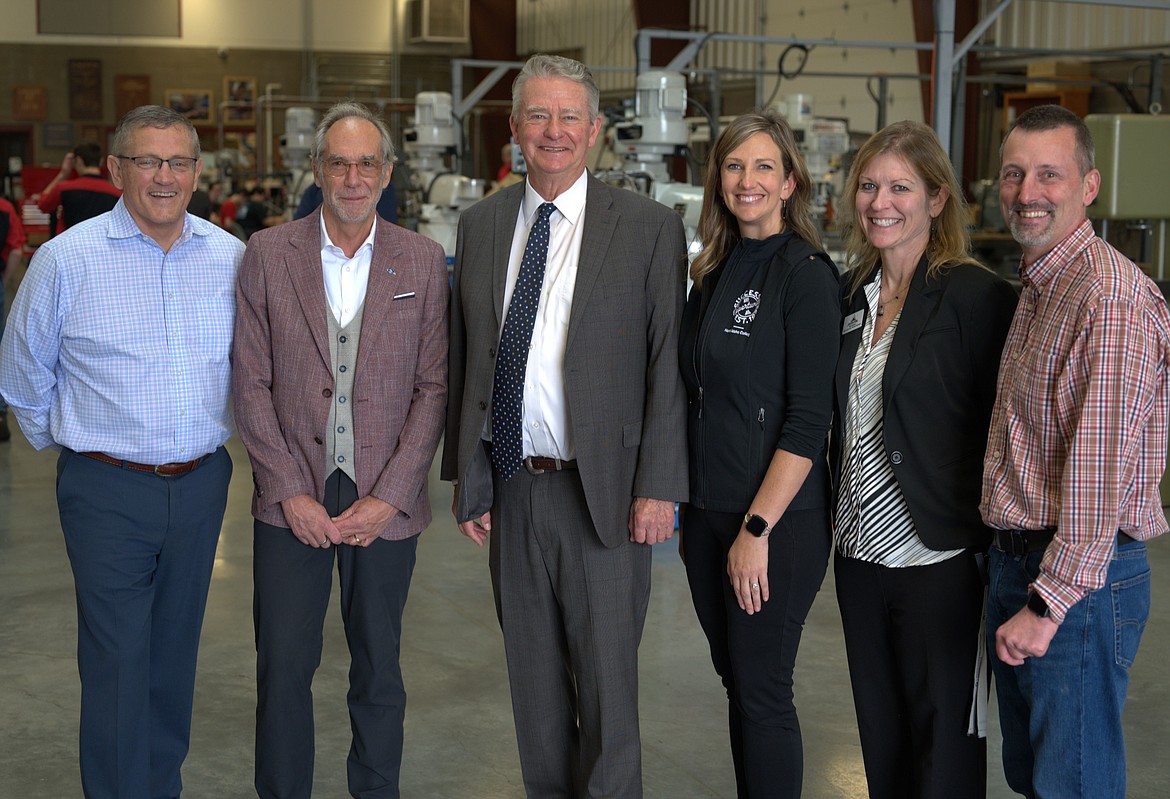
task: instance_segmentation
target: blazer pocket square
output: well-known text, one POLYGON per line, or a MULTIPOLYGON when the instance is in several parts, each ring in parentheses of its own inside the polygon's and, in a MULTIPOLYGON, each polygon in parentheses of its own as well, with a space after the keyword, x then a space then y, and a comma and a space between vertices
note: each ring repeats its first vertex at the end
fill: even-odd
POLYGON ((412 298, 416 296, 416 292, 407 292, 405 293, 397 294, 393 296, 392 300, 396 301, 399 300, 412 298))

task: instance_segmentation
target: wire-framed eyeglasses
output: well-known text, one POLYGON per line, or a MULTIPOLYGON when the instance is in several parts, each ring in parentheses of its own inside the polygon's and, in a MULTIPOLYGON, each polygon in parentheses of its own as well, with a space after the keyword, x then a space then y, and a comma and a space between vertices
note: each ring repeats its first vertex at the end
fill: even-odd
POLYGON ((351 167, 356 167, 360 176, 367 178, 377 177, 381 175, 385 162, 373 159, 360 159, 356 161, 349 161, 339 158, 331 158, 323 161, 324 172, 331 177, 341 177, 347 174, 351 167))

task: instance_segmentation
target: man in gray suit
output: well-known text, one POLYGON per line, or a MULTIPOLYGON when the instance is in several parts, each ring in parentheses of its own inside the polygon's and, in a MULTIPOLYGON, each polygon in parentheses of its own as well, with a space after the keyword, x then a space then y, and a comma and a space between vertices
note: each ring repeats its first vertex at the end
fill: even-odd
POLYGON ((402 618, 415 560, 418 536, 432 519, 426 479, 442 431, 446 394, 448 280, 443 250, 435 242, 376 217, 375 206, 390 177, 394 151, 386 124, 361 104, 338 103, 323 116, 314 140, 313 173, 324 194, 324 206, 304 219, 259 231, 249 241, 239 276, 233 374, 236 423, 253 467, 254 602, 257 654, 256 790, 260 799, 308 799, 312 790, 314 759, 312 679, 322 655, 322 632, 335 564, 341 593, 341 612, 351 656, 348 702, 353 738, 346 767, 350 794, 368 799, 398 798, 406 694, 398 657, 402 618))
POLYGON ((677 363, 678 326, 684 299, 685 240, 679 215, 634 192, 605 186, 586 172, 586 158, 600 130, 597 86, 583 64, 564 58, 537 54, 528 61, 513 85, 512 132, 528 163, 528 179, 472 206, 460 218, 451 319, 450 390, 442 476, 457 483, 454 511, 462 533, 481 545, 490 538, 490 571, 505 644, 523 775, 528 797, 638 797, 642 795, 637 699, 637 652, 649 600, 651 545, 672 537, 674 502, 687 496, 685 403, 677 363))

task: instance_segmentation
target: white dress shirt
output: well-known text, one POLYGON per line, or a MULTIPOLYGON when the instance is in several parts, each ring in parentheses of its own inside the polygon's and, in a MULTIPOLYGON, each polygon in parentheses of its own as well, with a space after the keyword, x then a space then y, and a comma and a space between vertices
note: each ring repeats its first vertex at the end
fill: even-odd
MULTIPOLYGON (((575 458, 564 377, 564 357, 582 239, 587 188, 587 173, 583 173, 575 183, 555 199, 556 211, 550 216, 550 234, 547 263, 530 346, 523 397, 523 450, 525 456, 553 457, 568 461, 575 458)), ((503 308, 508 308, 518 275, 524 250, 539 207, 545 200, 527 183, 525 196, 520 207, 510 253, 503 308)))
POLYGON ((359 247, 352 258, 348 258, 342 249, 333 243, 330 238, 322 215, 320 220, 321 228, 321 260, 324 286, 328 304, 339 326, 344 328, 351 322, 364 301, 366 294, 376 228, 378 223, 376 215, 368 237, 359 247))

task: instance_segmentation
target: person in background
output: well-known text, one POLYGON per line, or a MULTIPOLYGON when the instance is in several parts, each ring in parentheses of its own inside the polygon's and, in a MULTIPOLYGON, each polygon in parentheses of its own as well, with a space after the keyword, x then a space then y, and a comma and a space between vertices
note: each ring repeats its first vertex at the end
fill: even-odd
POLYGON ((897 122, 876 133, 857 151, 842 200, 849 267, 836 386, 832 461, 836 490, 835 586, 841 614, 869 796, 878 799, 981 799, 986 789, 986 741, 969 728, 982 612, 984 557, 991 538, 978 513, 982 463, 1000 355, 1017 299, 1013 287, 971 258, 965 204, 951 164, 932 129, 918 122, 897 122))
MULTIPOLYGON (((15 206, 5 198, 0 198, 0 340, 3 335, 5 318, 6 282, 14 277, 23 260, 23 247, 27 239, 20 215, 15 206)), ((7 405, 0 395, 0 442, 10 441, 11 433, 7 419, 7 405)))
POLYGON ((442 478, 458 481, 453 508, 460 531, 479 546, 490 539, 489 566, 506 656, 525 792, 532 797, 642 797, 642 776, 638 705, 638 650, 649 600, 652 546, 674 535, 674 502, 686 496, 685 401, 677 365, 678 320, 684 300, 685 242, 680 215, 640 194, 606 185, 586 172, 587 153, 600 131, 599 88, 583 63, 540 53, 529 59, 513 83, 510 126, 529 164, 528 179, 464 210, 459 223, 452 302, 450 388, 442 478))
POLYGON ((235 309, 234 290, 243 244, 185 210, 200 174, 199 137, 187 118, 161 106, 143 106, 129 112, 116 127, 107 168, 123 195, 112 210, 73 227, 38 248, 18 292, 0 350, 0 387, 31 446, 58 451, 56 489, 61 528, 75 583, 78 615, 77 659, 81 686, 79 757, 85 797, 179 797, 182 791, 181 768, 189 747, 198 644, 233 465, 224 445, 233 430, 230 406, 230 356, 235 309))
POLYGON ((1083 120, 1058 105, 1027 109, 1009 128, 1001 147, 1000 202, 1003 215, 1023 252, 1019 271, 1024 291, 1004 349, 984 465, 981 513, 995 532, 990 557, 987 633, 1003 735, 1003 764, 1009 787, 1026 797, 1126 797, 1126 761, 1121 719, 1132 666, 1150 609, 1150 572, 1145 541, 1168 531, 1158 487, 1165 467, 1170 403, 1170 312, 1158 287, 1137 266, 1095 234, 1085 212, 1101 188, 1092 138, 1083 120))
POLYGON ((394 153, 387 124, 361 104, 340 102, 324 114, 313 143, 313 169, 326 197, 321 210, 304 219, 261 231, 251 237, 240 272, 233 397, 239 430, 253 466, 254 614, 257 648, 256 790, 261 799, 308 799, 313 785, 314 737, 312 680, 322 656, 322 632, 336 563, 344 627, 351 657, 348 702, 352 734, 347 772, 352 796, 385 799, 399 796, 406 696, 399 659, 402 618, 415 561, 418 537, 432 519, 427 477, 442 430, 446 401, 448 282, 444 252, 436 242, 377 218, 374 205, 390 178, 394 153))
POLYGON ((200 218, 210 221, 212 209, 212 202, 210 192, 204 189, 196 188, 187 207, 187 212, 200 218))
POLYGON ((236 221, 242 229, 246 240, 251 238, 254 233, 265 228, 280 224, 285 220, 282 215, 269 213, 268 196, 263 186, 256 185, 249 190, 247 200, 241 209, 237 212, 236 221))
POLYGON ((61 225, 59 233, 85 220, 111 210, 122 193, 120 189, 104 177, 101 172, 102 156, 101 148, 97 143, 88 142, 77 145, 63 160, 60 171, 42 192, 36 205, 55 222, 59 207, 61 211, 61 225))
POLYGON ((238 225, 237 217, 246 200, 244 193, 239 188, 231 191, 228 197, 224 199, 220 207, 220 225, 226 230, 235 233, 233 226, 238 230, 239 238, 246 239, 238 225))
POLYGON ((224 187, 222 183, 215 182, 210 184, 208 189, 209 205, 210 203, 209 221, 222 227, 222 219, 221 210, 224 199, 224 187))
POLYGON ((729 734, 739 797, 799 797, 803 783, 803 748, 793 691, 793 671, 804 621, 825 574, 830 546, 829 479, 825 451, 832 411, 832 373, 838 350, 838 269, 824 252, 811 215, 811 180, 790 126, 777 113, 766 111, 742 115, 726 126, 711 150, 700 219, 700 236, 705 245, 690 270, 694 283, 683 317, 679 350, 680 366, 689 402, 689 502, 680 512, 680 544, 696 613, 709 643, 712 660, 727 692, 729 734))

